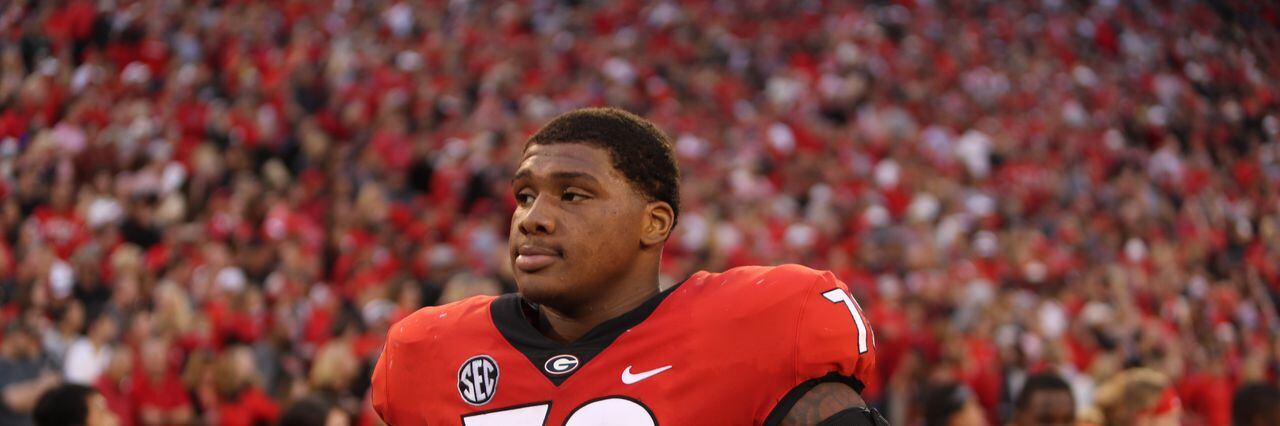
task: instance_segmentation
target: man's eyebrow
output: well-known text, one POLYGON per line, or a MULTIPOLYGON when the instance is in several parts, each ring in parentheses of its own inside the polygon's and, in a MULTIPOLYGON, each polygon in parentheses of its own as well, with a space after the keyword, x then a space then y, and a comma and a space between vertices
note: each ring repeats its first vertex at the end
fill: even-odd
MULTIPOLYGON (((559 171, 550 173, 549 178, 553 180, 563 181, 568 180, 585 180, 597 185, 600 181, 594 176, 588 173, 568 171, 559 171)), ((533 173, 528 169, 519 170, 513 177, 512 182, 520 180, 533 178, 533 173)))

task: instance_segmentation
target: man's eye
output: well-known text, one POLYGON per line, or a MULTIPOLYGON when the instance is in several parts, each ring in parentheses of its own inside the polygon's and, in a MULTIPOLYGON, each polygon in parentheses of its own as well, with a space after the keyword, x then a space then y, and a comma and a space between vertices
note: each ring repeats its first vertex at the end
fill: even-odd
POLYGON ((571 202, 584 200, 588 198, 587 196, 582 194, 571 192, 565 192, 562 196, 562 200, 571 202))
POLYGON ((527 203, 532 202, 533 198, 532 194, 522 193, 517 193, 514 197, 517 203, 522 205, 527 203))

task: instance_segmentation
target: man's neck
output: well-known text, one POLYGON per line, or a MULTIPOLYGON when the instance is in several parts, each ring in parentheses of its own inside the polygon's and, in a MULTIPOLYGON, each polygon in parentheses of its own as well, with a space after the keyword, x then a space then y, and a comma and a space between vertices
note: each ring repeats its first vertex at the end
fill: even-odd
POLYGON ((565 343, 576 341, 592 329, 604 322, 618 317, 639 307, 659 292, 655 276, 652 285, 630 287, 619 293, 603 299, 600 303, 572 312, 567 312, 546 306, 541 306, 538 328, 544 335, 558 342, 565 343))

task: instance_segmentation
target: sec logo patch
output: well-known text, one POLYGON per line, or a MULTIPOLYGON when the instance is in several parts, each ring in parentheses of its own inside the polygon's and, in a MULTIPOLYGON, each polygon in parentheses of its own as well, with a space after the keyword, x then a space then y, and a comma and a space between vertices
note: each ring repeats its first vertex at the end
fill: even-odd
POLYGON ((461 365, 458 374, 458 389, 461 396, 469 404, 478 406, 488 403, 496 393, 499 377, 499 369, 495 361, 489 355, 478 355, 470 358, 461 365))

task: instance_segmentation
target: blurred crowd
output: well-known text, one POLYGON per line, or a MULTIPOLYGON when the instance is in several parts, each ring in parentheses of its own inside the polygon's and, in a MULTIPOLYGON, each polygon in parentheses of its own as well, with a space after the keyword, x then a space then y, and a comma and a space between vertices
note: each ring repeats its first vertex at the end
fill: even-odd
POLYGON ((1275 300, 1280 294, 1280 42, 1280 7, 1271 2, 1170 0, 900 1, 657 1, 56 0, 0 2, 0 382, 0 424, 25 424, 38 393, 63 382, 94 385, 125 425, 273 423, 294 400, 334 408, 359 424, 376 424, 367 399, 368 378, 388 325, 421 306, 514 290, 504 252, 513 200, 507 185, 525 138, 556 114, 581 106, 616 105, 651 119, 671 135, 684 173, 681 221, 665 252, 663 279, 668 285, 694 272, 750 264, 800 263, 833 271, 852 288, 875 328, 879 370, 864 395, 896 424, 929 423, 925 396, 938 388, 973 397, 979 421, 1006 422, 1027 376, 1050 371, 1069 382, 1077 412, 1105 416, 1107 401, 1168 407, 1170 389, 1183 424, 1229 425, 1234 389, 1280 376, 1275 300), (1148 399, 1120 399, 1105 380, 1138 367, 1160 384, 1148 399))

